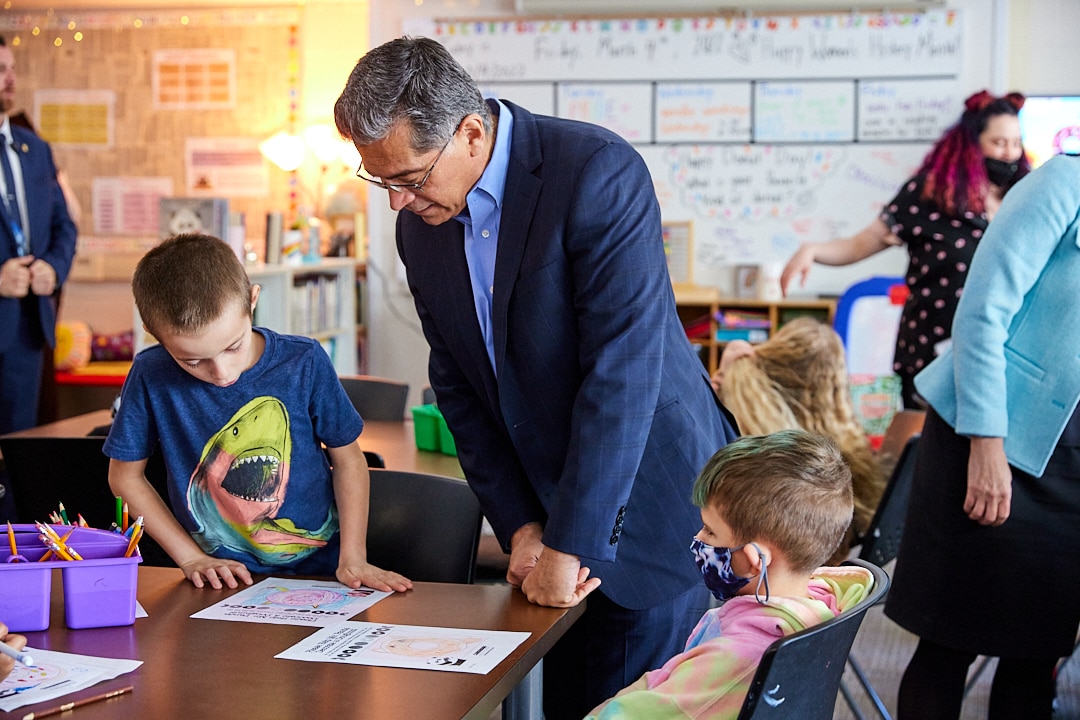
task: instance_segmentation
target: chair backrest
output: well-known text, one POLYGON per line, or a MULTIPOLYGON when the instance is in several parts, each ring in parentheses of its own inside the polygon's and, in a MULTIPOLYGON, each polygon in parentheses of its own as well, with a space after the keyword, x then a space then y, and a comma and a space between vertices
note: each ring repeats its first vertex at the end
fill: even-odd
POLYGON ((883 597, 890 582, 887 574, 876 565, 860 560, 850 560, 845 563, 867 568, 874 575, 874 585, 867 598, 854 607, 818 625, 774 641, 763 655, 739 715, 738 720, 758 720, 766 718, 809 720, 831 720, 841 679, 852 644, 867 610, 883 597))
POLYGON ((370 473, 371 480, 367 544, 368 561, 381 568, 398 572, 413 580, 425 582, 473 583, 482 517, 478 501, 466 482, 442 476, 374 468, 370 473))
POLYGON ((341 375, 339 380, 356 409, 364 420, 377 421, 404 421, 409 388, 409 384, 384 378, 361 375, 341 375))
POLYGON ((863 560, 883 567, 896 557, 903 532, 916 461, 918 442, 921 434, 915 434, 908 439, 891 474, 874 515, 871 520, 863 537, 858 557, 863 560))
POLYGON ((834 328, 843 341, 849 374, 887 375, 892 373, 894 351, 900 315, 903 305, 893 301, 894 288, 900 288, 901 294, 907 290, 904 277, 876 276, 856 283, 847 288, 838 300, 833 323, 834 328))
MULTIPOLYGON (((109 528, 115 517, 115 498, 108 485, 109 458, 103 453, 104 435, 80 437, 0 437, 0 447, 11 484, 18 521, 24 523, 39 521, 47 522, 50 512, 56 511, 62 501, 72 520, 80 513, 93 528, 109 528)), ((155 452, 148 461, 145 475, 170 508, 166 485, 166 472, 161 452, 155 452)), ((139 544, 144 564, 157 566, 176 567, 168 555, 147 535, 139 544)))
MULTIPOLYGON (((386 467, 385 460, 382 455, 374 451, 363 450, 363 453, 369 469, 382 469, 386 467)), ((328 460, 329 458, 329 453, 327 452, 328 460)))

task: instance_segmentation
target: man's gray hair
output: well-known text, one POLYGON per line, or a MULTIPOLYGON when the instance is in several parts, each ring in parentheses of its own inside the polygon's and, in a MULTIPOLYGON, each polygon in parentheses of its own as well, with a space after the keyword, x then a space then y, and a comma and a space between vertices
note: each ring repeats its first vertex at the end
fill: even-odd
POLYGON ((473 79, 440 43, 424 37, 403 37, 388 42, 370 51, 358 61, 334 107, 335 122, 342 136, 358 145, 369 145, 386 138, 399 121, 406 120, 412 131, 412 151, 423 152, 438 148, 451 136, 465 116, 479 113, 487 131, 491 132, 491 113, 473 79))

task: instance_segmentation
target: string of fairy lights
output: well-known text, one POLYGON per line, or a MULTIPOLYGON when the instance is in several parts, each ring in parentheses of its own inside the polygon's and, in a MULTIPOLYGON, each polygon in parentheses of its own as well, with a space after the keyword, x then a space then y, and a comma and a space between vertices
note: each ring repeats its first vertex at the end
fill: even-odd
MULTIPOLYGON (((0 31, 7 36, 9 43, 16 47, 29 42, 48 42, 58 48, 69 42, 80 43, 92 32, 134 29, 177 28, 189 27, 196 28, 261 25, 287 25, 294 28, 300 23, 300 7, 292 7, 197 9, 160 9, 97 10, 77 11, 52 9, 30 12, 17 9, 17 0, 7 0, 0 7, 0 31)), ((290 56, 295 53, 295 30, 290 37, 290 56)))

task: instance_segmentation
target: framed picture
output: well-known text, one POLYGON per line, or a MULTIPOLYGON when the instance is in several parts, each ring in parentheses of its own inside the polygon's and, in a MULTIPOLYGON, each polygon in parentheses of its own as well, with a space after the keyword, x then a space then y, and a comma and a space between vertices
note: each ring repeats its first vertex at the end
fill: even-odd
POLYGON ((759 265, 751 265, 737 265, 735 268, 735 283, 736 297, 755 299, 759 297, 759 289, 761 281, 761 269, 759 265))
POLYGON ((692 221, 680 221, 678 222, 662 222, 662 228, 664 248, 670 277, 673 287, 688 286, 693 286, 693 272, 692 221))

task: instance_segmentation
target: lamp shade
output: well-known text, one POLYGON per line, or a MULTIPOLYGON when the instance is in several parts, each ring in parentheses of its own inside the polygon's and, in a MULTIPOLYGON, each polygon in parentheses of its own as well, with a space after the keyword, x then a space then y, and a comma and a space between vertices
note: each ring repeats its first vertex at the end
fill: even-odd
POLYGON ((296 171, 303 164, 305 153, 304 140, 299 136, 281 131, 259 144, 260 153, 278 167, 287 172, 296 171))

